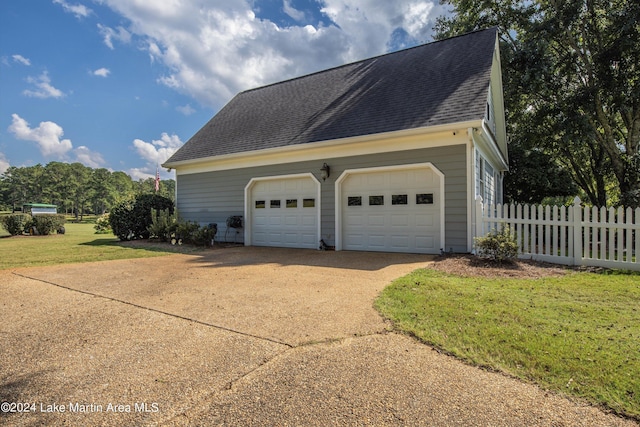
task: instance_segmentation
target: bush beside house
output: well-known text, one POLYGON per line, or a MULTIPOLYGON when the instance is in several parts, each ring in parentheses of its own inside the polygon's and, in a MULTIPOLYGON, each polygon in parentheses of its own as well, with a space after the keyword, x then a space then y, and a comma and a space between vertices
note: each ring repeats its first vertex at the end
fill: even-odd
POLYGON ((477 255, 480 257, 487 258, 493 261, 501 263, 510 261, 518 257, 518 245, 516 239, 509 226, 503 226, 498 230, 494 230, 483 237, 474 238, 477 251, 477 255))
POLYGON ((116 206, 111 212, 109 216, 109 222, 114 234, 121 240, 148 239, 150 236, 149 227, 153 224, 151 210, 154 209, 160 211, 167 209, 171 215, 174 209, 173 203, 169 198, 154 194, 143 194, 136 197, 134 201, 126 201, 116 206))

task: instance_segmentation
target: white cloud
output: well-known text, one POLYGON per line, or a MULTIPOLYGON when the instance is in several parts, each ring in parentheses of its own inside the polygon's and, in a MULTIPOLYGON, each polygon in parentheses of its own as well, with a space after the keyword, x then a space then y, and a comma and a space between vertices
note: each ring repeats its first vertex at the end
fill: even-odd
POLYGON ((170 136, 166 133, 162 133, 160 140, 154 140, 150 143, 136 138, 133 142, 133 146, 140 157, 146 161, 149 167, 155 168, 158 165, 163 163, 184 144, 176 134, 170 136))
POLYGON ((6 172, 6 171, 10 166, 9 160, 8 160, 4 154, 5 153, 0 152, 0 174, 2 174, 6 172))
POLYGON ((115 30, 112 28, 99 24, 97 24, 100 33, 104 38, 104 43, 112 50, 114 50, 113 40, 116 40, 124 44, 130 43, 131 39, 131 33, 121 26, 120 26, 115 30))
POLYGON ((283 9, 285 13, 293 19, 300 22, 304 21, 306 17, 304 12, 296 9, 291 5, 291 0, 283 0, 283 9))
MULTIPOLYGON (((54 157, 64 160, 69 160, 69 154, 73 154, 73 159, 87 166, 94 168, 102 167, 106 162, 100 153, 91 151, 87 146, 80 146, 74 149, 72 142, 68 139, 61 139, 64 134, 63 128, 57 124, 51 121, 41 122, 37 128, 31 128, 28 122, 17 114, 12 114, 12 123, 8 129, 17 139, 36 142, 42 155, 47 158, 54 157)), ((3 165, 3 159, 8 166, 8 162, 0 152, 0 172, 3 165)))
POLYGON ((37 128, 31 128, 28 122, 22 118, 17 114, 12 114, 12 124, 8 127, 9 132, 13 133, 17 139, 36 142, 43 156, 47 157, 54 156, 60 158, 64 157, 66 153, 72 149, 72 142, 68 139, 60 139, 64 134, 63 128, 51 121, 41 122, 37 128))
POLYGON ((77 161, 89 167, 94 168, 98 168, 104 166, 106 162, 100 153, 95 152, 91 151, 88 147, 84 146, 80 146, 73 150, 76 160, 77 161))
POLYGON ((155 169, 143 168, 131 168, 126 172, 134 181, 145 180, 148 178, 155 178, 155 169))
POLYGON ((13 55, 12 56, 13 60, 26 66, 30 66, 31 64, 30 60, 21 55, 17 54, 13 55))
MULTIPOLYGON (((283 10, 300 24, 284 28, 271 21, 257 18, 252 9, 253 0, 211 0, 203 4, 200 0, 165 1, 125 0, 102 0, 105 4, 129 21, 127 36, 134 34, 140 37, 152 60, 163 63, 169 71, 158 79, 160 83, 192 97, 207 106, 218 108, 240 91, 383 53, 404 44, 396 42, 398 31, 406 35, 410 43, 428 41, 436 17, 445 11, 435 0, 397 0, 390 2, 375 0, 318 0, 308 4, 319 5, 320 11, 333 22, 329 26, 309 21, 311 15, 293 8, 291 0, 282 0, 283 10)), ((111 47, 116 31, 100 26, 106 44, 111 47)))
POLYGON ((59 98, 65 96, 63 92, 51 85, 51 80, 46 71, 36 78, 32 77, 28 77, 27 82, 35 86, 35 90, 28 89, 23 91, 23 94, 26 96, 40 98, 59 98))
POLYGON ((433 26, 436 18, 444 13, 446 9, 436 1, 410 0, 402 0, 390 2, 381 2, 377 0, 322 0, 323 6, 321 10, 350 37, 349 50, 350 59, 354 60, 380 53, 391 48, 392 34, 399 29, 404 30, 415 43, 426 42, 431 35, 433 26))
POLYGON ((197 111, 193 108, 192 108, 190 104, 188 104, 184 106, 179 106, 175 109, 186 116, 188 116, 196 112, 197 111))
POLYGON ((65 12, 74 14, 76 18, 80 19, 88 17, 92 12, 92 10, 81 4, 74 5, 69 3, 64 0, 53 0, 53 3, 61 5, 65 12))
POLYGON ((103 77, 108 77, 108 75, 112 72, 108 69, 103 67, 103 68, 96 69, 96 70, 92 72, 93 75, 103 77))

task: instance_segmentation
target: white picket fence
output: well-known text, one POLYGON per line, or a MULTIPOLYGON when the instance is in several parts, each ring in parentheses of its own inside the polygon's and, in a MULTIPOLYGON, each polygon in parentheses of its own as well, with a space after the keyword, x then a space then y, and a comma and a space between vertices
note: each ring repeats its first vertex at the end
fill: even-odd
POLYGON ((480 196, 476 201, 475 237, 480 237, 507 224, 515 234, 518 244, 520 258, 570 265, 592 266, 633 270, 640 270, 640 209, 582 207, 580 199, 576 197, 572 206, 514 205, 494 205, 484 204, 480 196))

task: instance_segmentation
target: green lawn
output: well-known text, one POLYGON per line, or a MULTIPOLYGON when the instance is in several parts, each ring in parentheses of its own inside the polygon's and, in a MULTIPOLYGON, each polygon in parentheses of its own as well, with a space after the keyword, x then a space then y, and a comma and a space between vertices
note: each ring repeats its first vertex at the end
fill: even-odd
POLYGON ((408 332, 423 341, 473 364, 501 371, 538 384, 545 388, 581 397, 597 405, 603 405, 618 413, 640 419, 640 275, 602 275, 587 273, 574 273, 563 277, 532 279, 475 278, 454 276, 431 270, 419 270, 396 281, 383 292, 376 302, 377 310, 393 321, 397 329, 408 332))
POLYGON ((66 223, 65 227, 66 231, 65 235, 35 236, 18 236, 10 237, 6 231, 0 228, 0 270, 9 268, 38 266, 106 260, 151 257, 166 255, 177 251, 186 252, 198 250, 191 247, 174 247, 170 245, 161 243, 141 246, 135 246, 121 242, 111 234, 96 234, 92 224, 80 223, 66 223))

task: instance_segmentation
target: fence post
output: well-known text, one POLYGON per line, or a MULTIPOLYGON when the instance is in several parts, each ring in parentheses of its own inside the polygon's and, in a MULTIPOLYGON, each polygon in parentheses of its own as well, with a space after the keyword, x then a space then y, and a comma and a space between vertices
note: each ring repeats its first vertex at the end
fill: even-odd
POLYGON ((573 261, 574 265, 582 265, 582 254, 583 250, 582 245, 583 241, 582 234, 582 211, 581 202, 580 198, 576 196, 573 205, 571 209, 571 218, 573 225, 572 230, 573 236, 573 261))

